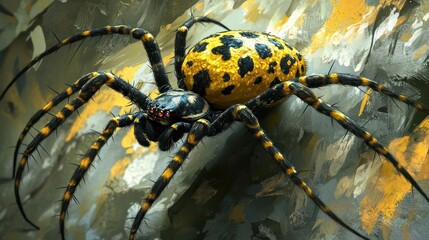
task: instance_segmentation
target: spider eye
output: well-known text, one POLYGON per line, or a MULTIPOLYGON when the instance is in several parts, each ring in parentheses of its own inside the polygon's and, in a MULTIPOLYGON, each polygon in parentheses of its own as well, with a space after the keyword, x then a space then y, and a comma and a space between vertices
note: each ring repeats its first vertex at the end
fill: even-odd
POLYGON ((170 112, 168 110, 165 114, 165 116, 169 118, 170 116, 170 112))
POLYGON ((157 117, 163 117, 163 112, 161 111, 159 111, 157 115, 159 116, 157 117))

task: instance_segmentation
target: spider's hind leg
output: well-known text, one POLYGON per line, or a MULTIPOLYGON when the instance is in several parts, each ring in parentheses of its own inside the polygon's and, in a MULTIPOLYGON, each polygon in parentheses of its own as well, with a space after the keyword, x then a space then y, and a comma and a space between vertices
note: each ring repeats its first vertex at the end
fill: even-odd
POLYGON ((387 149, 386 147, 379 143, 377 139, 370 133, 362 128, 346 115, 341 112, 330 105, 324 102, 313 93, 310 89, 299 82, 293 81, 289 81, 280 83, 266 91, 254 99, 245 104, 247 107, 254 111, 266 108, 266 105, 280 100, 285 97, 292 95, 295 95, 319 112, 335 120, 347 130, 362 140, 373 150, 377 153, 385 157, 395 168, 401 175, 405 177, 410 184, 429 202, 429 197, 423 190, 417 182, 411 175, 387 149))
POLYGON ((210 128, 210 133, 215 134, 221 131, 231 122, 236 121, 243 123, 246 128, 255 136, 263 147, 280 166, 283 172, 288 175, 294 184, 304 191, 309 198, 327 215, 336 222, 356 235, 364 239, 369 239, 348 225, 332 211, 330 209, 306 184, 303 180, 298 177, 298 174, 294 167, 284 157, 278 149, 277 149, 261 127, 258 120, 249 108, 244 105, 234 105, 221 114, 212 124, 210 128))
POLYGON ((361 86, 368 87, 377 92, 383 93, 384 94, 399 101, 403 102, 416 108, 416 109, 423 110, 429 112, 429 107, 418 101, 411 99, 407 96, 397 93, 391 89, 382 85, 381 85, 374 81, 366 78, 348 74, 334 73, 335 74, 323 75, 316 75, 304 76, 294 80, 294 82, 298 82, 301 84, 310 88, 316 88, 326 86, 326 85, 337 84, 352 86, 357 87, 361 86))

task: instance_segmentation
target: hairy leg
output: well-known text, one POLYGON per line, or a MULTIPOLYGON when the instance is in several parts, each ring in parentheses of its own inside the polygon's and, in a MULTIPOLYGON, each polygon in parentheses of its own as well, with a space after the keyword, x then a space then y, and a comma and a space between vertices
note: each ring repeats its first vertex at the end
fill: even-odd
POLYGON ((62 200, 59 225, 60 223, 60 231, 62 239, 65 239, 65 229, 64 231, 65 216, 71 199, 72 199, 76 189, 95 158, 101 149, 113 134, 116 129, 125 127, 133 124, 135 120, 139 118, 141 114, 139 113, 135 113, 137 114, 116 117, 112 118, 108 123, 104 130, 86 153, 75 171, 71 179, 68 184, 62 200))

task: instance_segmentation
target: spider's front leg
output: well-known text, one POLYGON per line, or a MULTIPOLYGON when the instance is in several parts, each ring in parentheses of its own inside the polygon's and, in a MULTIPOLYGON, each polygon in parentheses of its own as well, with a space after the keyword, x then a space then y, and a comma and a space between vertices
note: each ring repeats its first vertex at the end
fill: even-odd
MULTIPOLYGON (((14 187, 16 202, 22 215, 27 222, 37 229, 39 229, 34 223, 29 220, 24 211, 19 193, 19 189, 23 172, 30 156, 34 152, 44 139, 48 137, 53 132, 75 111, 84 104, 89 101, 94 94, 104 85, 108 86, 116 91, 121 93, 141 108, 145 108, 147 99, 147 96, 139 92, 139 90, 135 88, 122 79, 110 73, 98 72, 93 72, 79 79, 73 86, 66 89, 65 92, 61 93, 55 98, 44 106, 43 109, 36 113, 27 124, 17 143, 17 149, 22 143, 22 141, 30 128, 32 126, 46 113, 63 100, 80 90, 79 96, 66 105, 53 117, 51 121, 46 124, 28 145, 22 156, 16 171, 14 187)), ((14 166, 16 161, 16 154, 14 160, 14 166)))
POLYGON ((134 239, 136 234, 143 219, 148 210, 159 196, 171 180, 179 168, 187 157, 190 151, 200 142, 202 138, 208 134, 209 130, 209 123, 206 119, 201 119, 195 122, 190 130, 184 143, 178 152, 174 156, 172 160, 162 174, 157 180, 149 193, 146 198, 143 202, 135 218, 131 228, 129 239, 134 239))

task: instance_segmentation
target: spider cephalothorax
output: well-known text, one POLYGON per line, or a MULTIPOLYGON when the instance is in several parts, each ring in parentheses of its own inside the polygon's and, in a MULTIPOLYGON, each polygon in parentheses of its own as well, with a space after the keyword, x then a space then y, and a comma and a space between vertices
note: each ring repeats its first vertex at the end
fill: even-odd
POLYGON ((319 112, 336 121, 348 131, 361 139, 373 150, 387 159, 428 202, 429 198, 409 172, 396 159, 392 154, 369 133, 336 108, 322 101, 309 89, 334 84, 354 86, 365 86, 412 106, 420 110, 429 111, 429 108, 421 103, 399 94, 371 80, 362 77, 345 74, 337 74, 304 76, 306 71, 305 61, 300 53, 281 39, 268 34, 249 31, 231 31, 219 22, 206 17, 192 17, 177 30, 175 42, 175 73, 178 80, 179 89, 173 89, 169 82, 158 46, 153 36, 145 30, 122 25, 91 29, 63 40, 37 57, 16 75, 0 96, 0 101, 12 84, 27 70, 45 56, 68 44, 90 37, 112 34, 128 35, 142 41, 151 65, 160 95, 152 100, 119 77, 107 72, 95 72, 85 75, 50 101, 30 119, 19 137, 14 155, 15 194, 18 207, 27 222, 38 228, 25 214, 19 193, 22 174, 30 156, 45 138, 57 129, 71 114, 88 101, 104 85, 109 87, 127 97, 141 110, 134 113, 112 118, 81 160, 67 186, 61 203, 60 226, 61 238, 65 238, 64 223, 67 209, 77 187, 100 150, 118 128, 134 125, 134 134, 141 145, 148 146, 151 141, 156 142, 161 150, 167 150, 186 133, 186 138, 141 205, 130 231, 130 240, 134 238, 145 215, 192 150, 204 137, 216 135, 228 128, 235 121, 241 122, 258 141, 265 150, 279 165, 281 169, 322 211, 339 224, 361 238, 368 238, 347 224, 330 209, 301 179, 293 166, 289 163, 262 129, 256 116, 261 111, 294 95, 319 112), (29 130, 39 119, 64 100, 75 94, 79 95, 64 106, 28 145, 15 172, 18 150, 29 130), (189 28, 198 22, 214 23, 229 31, 212 35, 199 42, 185 56, 186 36, 189 28))
POLYGON ((163 93, 156 97, 153 101, 149 101, 147 105, 147 115, 150 120, 160 123, 164 125, 170 125, 176 122, 183 121, 193 121, 201 118, 208 114, 210 109, 208 102, 203 98, 197 94, 192 92, 179 89, 174 89, 163 93))

